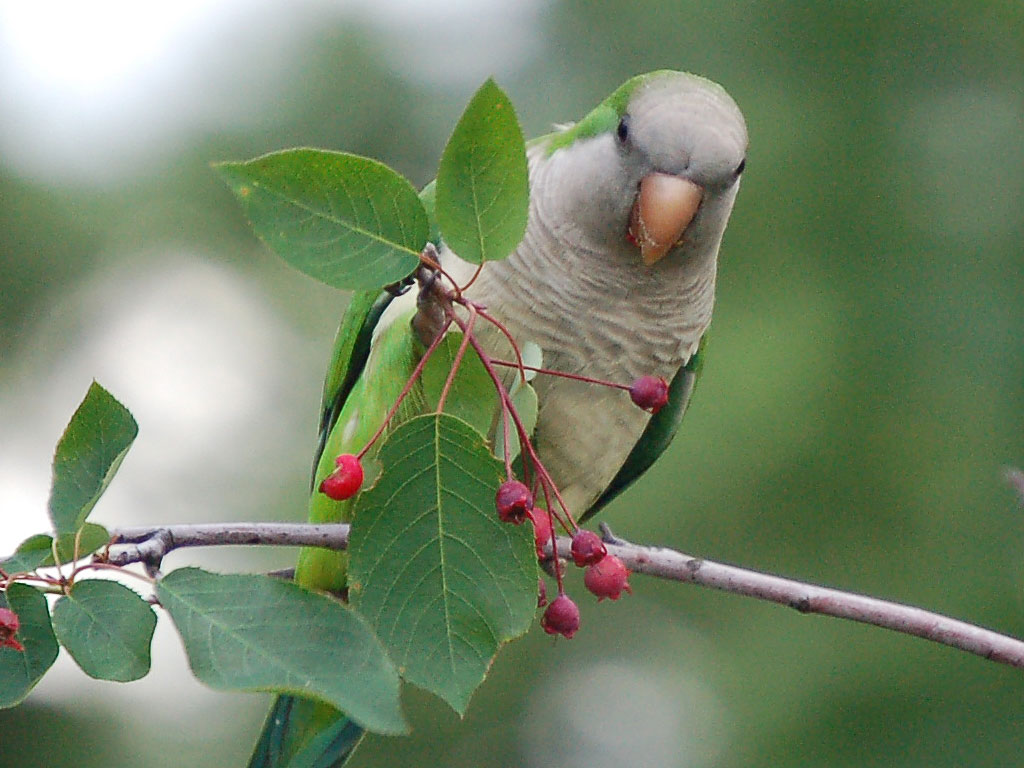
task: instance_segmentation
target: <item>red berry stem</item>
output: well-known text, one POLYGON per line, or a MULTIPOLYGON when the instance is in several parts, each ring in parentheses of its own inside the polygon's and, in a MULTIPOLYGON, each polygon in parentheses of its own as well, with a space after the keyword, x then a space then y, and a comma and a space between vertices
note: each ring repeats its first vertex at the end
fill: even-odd
POLYGON ((483 270, 486 261, 482 261, 477 267, 474 273, 466 284, 460 287, 457 287, 457 295, 461 297, 462 293, 465 291, 476 282, 483 270))
MULTIPOLYGON (((516 364, 510 364, 519 369, 521 378, 524 383, 526 382, 525 372, 527 368, 524 363, 519 345, 507 327, 496 318, 488 313, 483 306, 476 304, 477 311, 481 317, 494 325, 508 340, 516 357, 516 364)), ((471 302, 462 299, 462 303, 468 306, 471 302)), ((493 362, 490 357, 488 362, 493 362)))
MULTIPOLYGON (((490 357, 473 334, 465 334, 480 358, 499 395, 502 405, 508 412, 515 424, 523 449, 528 455, 542 483, 550 483, 551 490, 570 522, 572 531, 578 527, 573 520, 571 515, 555 484, 538 456, 526 430, 506 388, 494 366, 490 357)), ((453 313, 452 320, 466 333, 466 322, 453 313)), ((483 311, 478 309, 480 316, 492 322, 497 322, 483 311)), ((549 510, 554 514, 554 510, 549 510)))
POLYGON ((497 366, 521 368, 527 371, 531 371, 540 374, 554 376, 622 390, 627 391, 631 389, 631 385, 622 384, 610 381, 593 378, 581 375, 558 370, 519 364, 514 362, 496 359, 491 362, 497 366))
MULTIPOLYGON (((511 478, 513 474, 510 445, 510 420, 509 411, 503 399, 501 405, 503 432, 503 456, 505 467, 506 478, 511 478)), ((524 470, 525 475, 526 462, 523 462, 524 470)))
POLYGON ((443 408, 458 371, 460 367, 469 344, 469 337, 472 333, 472 330, 477 318, 477 312, 474 306, 469 307, 470 316, 466 324, 466 329, 463 334, 463 338, 454 358, 451 369, 440 394, 436 411, 439 413, 443 411, 443 408))
POLYGON ((364 456, 385 431, 402 403, 408 395, 429 359, 440 344, 447 330, 451 324, 450 320, 445 323, 438 334, 425 351, 418 362, 395 402, 389 410, 380 426, 364 447, 355 456, 361 461, 364 456))
MULTIPOLYGON (((497 391, 503 411, 515 424, 524 455, 528 456, 529 460, 537 474, 539 483, 544 491, 549 513, 567 530, 579 529, 556 485, 537 454, 528 433, 492 360, 473 333, 467 331, 468 324, 453 312, 450 316, 451 321, 458 325, 478 355, 497 391), (549 492, 553 494, 563 512, 568 523, 560 517, 550 502, 549 492)), ((556 566, 556 576, 560 594, 564 592, 561 572, 558 566, 557 541, 554 536, 552 545, 556 566)), ((478 312, 481 317, 503 328, 499 323, 478 307, 478 312)), ((506 329, 506 334, 518 354, 518 346, 506 329)), ((511 468, 506 450, 506 468, 511 478, 511 468)), ((524 461, 524 468, 528 464, 524 461)))

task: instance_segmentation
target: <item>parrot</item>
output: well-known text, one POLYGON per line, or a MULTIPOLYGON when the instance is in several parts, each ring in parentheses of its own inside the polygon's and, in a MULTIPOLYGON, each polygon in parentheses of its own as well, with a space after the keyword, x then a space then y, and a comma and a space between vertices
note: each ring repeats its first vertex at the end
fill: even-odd
MULTIPOLYGON (((533 381, 539 404, 532 439, 536 450, 577 520, 592 516, 648 469, 672 441, 693 392, 703 357, 702 345, 712 316, 719 249, 745 167, 748 141, 745 119, 733 99, 717 83, 690 73, 662 70, 631 77, 582 118, 527 143, 529 202, 526 230, 521 242, 506 259, 479 266, 462 260, 433 232, 443 273, 466 287, 464 295, 488 309, 519 342, 539 345, 547 368, 597 379, 628 383, 642 376, 659 376, 669 383, 668 403, 653 415, 635 405, 619 391, 564 377, 538 376, 533 381)), ((309 522, 350 522, 354 500, 334 501, 316 490, 339 454, 358 451, 373 435, 398 397, 429 341, 417 327, 423 300, 415 291, 355 292, 341 321, 324 387, 309 522)), ((362 737, 363 729, 327 704, 284 694, 275 702, 249 765, 253 768, 333 767, 343 765, 362 737)), ((311 548, 301 551, 294 579, 308 588, 341 592, 346 586, 346 553, 311 548)), ((481 343, 499 357, 506 340, 492 328, 480 330, 481 343)), ((399 421, 427 408, 410 396, 395 417, 399 421)), ((429 213, 434 195, 432 182, 420 195, 429 213)))

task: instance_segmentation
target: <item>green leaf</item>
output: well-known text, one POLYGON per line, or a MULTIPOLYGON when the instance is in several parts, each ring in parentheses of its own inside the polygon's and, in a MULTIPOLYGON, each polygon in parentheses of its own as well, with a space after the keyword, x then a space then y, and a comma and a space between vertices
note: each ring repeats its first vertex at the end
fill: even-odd
POLYGON ((501 478, 501 464, 492 457, 481 436, 467 424, 444 413, 414 418, 397 427, 379 451, 383 471, 375 486, 360 496, 350 539, 350 600, 369 619, 407 680, 440 696, 459 712, 464 713, 472 691, 480 684, 500 644, 527 631, 536 612, 537 567, 531 527, 501 524, 494 507, 494 497, 501 478))
POLYGON ((266 155, 246 162, 217 164, 215 168, 237 196, 257 235, 284 260, 300 271, 331 286, 349 290, 373 290, 404 278, 414 270, 429 233, 426 213, 415 189, 405 178, 379 162, 352 154, 309 149, 293 149, 266 155))
POLYGON ((529 197, 527 163, 522 133, 511 102, 491 78, 475 94, 456 127, 443 153, 436 183, 436 218, 446 244, 463 259, 474 263, 505 258, 521 241, 526 228, 529 197))
POLYGON ((12 583, 5 593, 0 593, 0 607, 8 608, 18 615, 20 626, 17 637, 24 647, 24 652, 7 647, 0 649, 0 708, 12 707, 22 701, 57 658, 58 648, 51 625, 46 598, 41 591, 24 584, 12 583))
MULTIPOLYGON (((491 431, 498 403, 495 386, 476 352, 471 347, 467 348, 446 399, 444 411, 465 421, 479 432, 485 434, 491 431)), ((426 364, 421 374, 421 379, 427 407, 435 408, 453 365, 463 336, 461 332, 453 331, 448 333, 426 364)))
MULTIPOLYGON (((523 360, 524 366, 529 366, 533 368, 539 368, 543 367, 543 352, 540 346, 534 342, 530 341, 526 341, 522 346, 520 354, 523 360)), ((523 376, 527 382, 531 382, 537 376, 537 371, 533 370, 525 370, 523 376)))
MULTIPOLYGON (((47 534, 36 534, 23 541, 12 556, 0 562, 0 566, 7 573, 29 572, 42 567, 55 566, 52 549, 52 537, 47 534)), ((84 559, 105 546, 110 541, 110 535, 104 527, 93 523, 86 523, 81 529, 81 534, 78 538, 78 559, 84 559)), ((58 541, 57 551, 62 564, 69 563, 75 559, 75 532, 70 532, 61 536, 58 541)))
POLYGON ((137 424, 129 411, 99 384, 93 382, 81 404, 74 414, 57 446, 53 464, 53 480, 49 502, 49 512, 56 534, 61 535, 78 530, 112 479, 138 432, 137 424))
MULTIPOLYGON (((532 385, 522 383, 521 379, 516 379, 516 385, 511 394, 512 403, 527 433, 531 435, 535 427, 539 411, 538 395, 532 385)), ((519 456, 521 449, 518 431, 514 422, 509 416, 509 447, 510 461, 514 461, 519 456)), ((502 459, 504 455, 504 420, 499 418, 494 444, 494 451, 497 458, 502 459)))
POLYGON ((192 671, 200 681, 216 689, 284 692, 331 703, 369 731, 394 734, 409 731, 400 708, 398 673, 365 620, 339 601, 283 580, 264 576, 218 575, 191 567, 171 572, 157 584, 157 595, 176 625, 184 643, 192 671))
POLYGON ((11 574, 22 572, 29 572, 45 565, 53 565, 52 550, 52 537, 47 534, 36 534, 23 541, 11 556, 0 562, 0 566, 6 573, 11 574))
POLYGON ((131 589, 115 581, 91 579, 76 582, 69 594, 61 597, 53 607, 53 629, 60 644, 66 648, 72 657, 87 675, 93 678, 123 682, 139 679, 147 674, 150 668, 150 645, 156 625, 156 615, 147 602, 131 589))

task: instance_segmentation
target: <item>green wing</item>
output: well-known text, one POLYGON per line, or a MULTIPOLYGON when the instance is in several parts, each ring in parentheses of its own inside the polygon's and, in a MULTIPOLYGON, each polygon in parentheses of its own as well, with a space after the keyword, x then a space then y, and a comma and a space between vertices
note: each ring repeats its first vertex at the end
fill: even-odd
POLYGON ((313 462, 314 476, 330 433, 352 389, 363 370, 369 356, 373 331, 386 308, 394 298, 394 294, 387 291, 365 291, 353 293, 337 333, 323 389, 318 443, 313 462))
MULTIPOLYGON (((313 463, 314 476, 328 438, 351 391, 362 372, 369 356, 373 332, 381 316, 396 295, 393 291, 360 291, 353 294, 337 333, 323 389, 318 443, 313 463)), ((430 241, 440 246, 440 237, 434 213, 436 192, 435 182, 431 181, 421 191, 419 196, 427 212, 430 229, 430 241)), ((411 277, 402 283, 411 284, 411 277)))
POLYGON ((679 370, 670 384, 668 403, 651 418, 641 436, 607 489, 581 517, 580 522, 586 521, 616 497, 652 466, 674 439, 690 401, 702 368, 707 335, 702 338, 697 351, 679 370))

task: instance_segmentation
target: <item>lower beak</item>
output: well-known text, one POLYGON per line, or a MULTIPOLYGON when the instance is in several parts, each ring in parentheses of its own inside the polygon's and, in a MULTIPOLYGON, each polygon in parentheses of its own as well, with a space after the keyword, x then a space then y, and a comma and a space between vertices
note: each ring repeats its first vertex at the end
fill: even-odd
POLYGON ((631 213, 628 232, 629 238, 640 247, 642 259, 645 265, 652 266, 665 256, 669 250, 679 242, 684 232, 696 214, 703 196, 703 187, 679 176, 656 172, 652 172, 643 178, 631 213))

